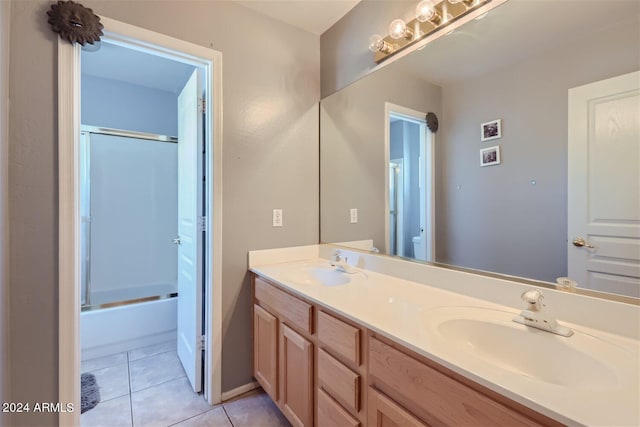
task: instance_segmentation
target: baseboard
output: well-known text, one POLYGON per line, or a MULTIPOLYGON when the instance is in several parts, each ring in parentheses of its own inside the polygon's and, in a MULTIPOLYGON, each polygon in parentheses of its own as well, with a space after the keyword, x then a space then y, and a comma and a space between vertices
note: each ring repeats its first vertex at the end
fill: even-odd
POLYGON ((243 385, 229 391, 223 392, 221 396, 221 399, 223 402, 231 399, 243 394, 260 387, 259 383, 254 380, 253 382, 243 385))

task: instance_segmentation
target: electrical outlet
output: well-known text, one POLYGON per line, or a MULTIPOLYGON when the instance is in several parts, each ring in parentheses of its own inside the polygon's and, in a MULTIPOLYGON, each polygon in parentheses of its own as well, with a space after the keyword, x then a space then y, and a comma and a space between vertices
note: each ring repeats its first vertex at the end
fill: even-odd
POLYGON ((354 224, 358 222, 358 210, 357 208, 354 208, 350 209, 350 221, 353 225, 354 224))
POLYGON ((281 209, 273 209, 273 215, 272 217, 273 227, 283 227, 283 210, 281 209))

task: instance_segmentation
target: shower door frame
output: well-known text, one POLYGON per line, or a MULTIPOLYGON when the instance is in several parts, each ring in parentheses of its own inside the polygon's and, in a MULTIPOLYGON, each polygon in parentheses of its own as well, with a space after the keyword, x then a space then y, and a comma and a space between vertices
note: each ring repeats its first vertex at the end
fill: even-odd
MULTIPOLYGON (((80 227, 80 163, 79 149, 81 128, 80 117, 80 46, 58 39, 58 125, 59 245, 59 302, 58 355, 59 401, 63 406, 68 403, 73 404, 75 411, 59 413, 59 425, 79 425, 80 421, 80 257, 81 240, 80 227)), ((204 379, 205 383, 205 398, 212 405, 221 402, 222 308, 222 216, 222 54, 218 51, 108 18, 100 17, 104 27, 104 40, 193 65, 204 70, 206 85, 206 120, 205 142, 206 152, 205 165, 208 175, 206 186, 207 197, 206 204, 207 213, 205 226, 208 231, 204 243, 208 255, 205 261, 205 292, 208 298, 204 301, 206 334, 204 379)))

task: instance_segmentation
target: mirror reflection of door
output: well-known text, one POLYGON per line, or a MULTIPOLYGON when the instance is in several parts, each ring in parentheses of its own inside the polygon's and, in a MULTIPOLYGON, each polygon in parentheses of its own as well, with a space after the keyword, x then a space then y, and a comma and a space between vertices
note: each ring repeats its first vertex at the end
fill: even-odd
POLYGON ((569 91, 568 200, 568 274, 580 287, 640 298, 640 193, 639 189, 640 177, 640 72, 635 72, 574 88, 569 91))
POLYGON ((388 166, 389 185, 387 197, 389 209, 388 222, 389 235, 387 237, 388 253, 421 260, 433 260, 434 247, 433 230, 433 165, 432 136, 426 125, 426 114, 401 107, 387 104, 388 136, 388 149, 387 158, 390 159, 388 166))

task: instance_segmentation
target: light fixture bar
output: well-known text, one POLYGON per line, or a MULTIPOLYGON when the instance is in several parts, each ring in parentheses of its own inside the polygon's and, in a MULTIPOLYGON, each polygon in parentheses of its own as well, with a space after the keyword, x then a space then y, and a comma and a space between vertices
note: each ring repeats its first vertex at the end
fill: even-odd
POLYGON ((456 0, 451 1, 445 0, 433 0, 434 7, 435 11, 432 17, 421 22, 417 17, 404 25, 409 31, 400 35, 400 31, 392 37, 391 34, 383 38, 379 36, 380 40, 375 44, 370 43, 369 47, 374 53, 374 59, 376 63, 381 62, 391 56, 435 32, 447 27, 452 23, 474 10, 491 2, 492 0, 456 0), (378 50, 375 46, 379 46, 378 50))

